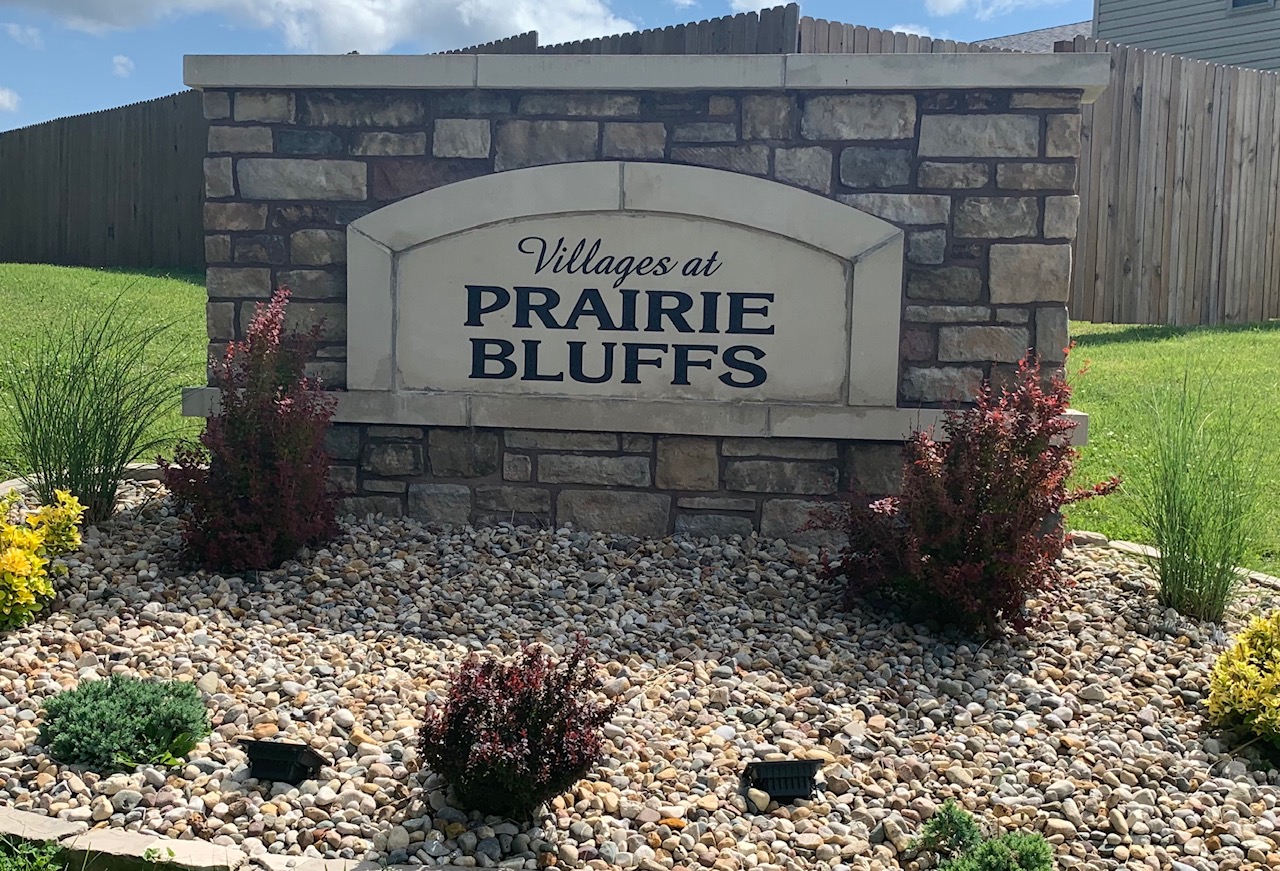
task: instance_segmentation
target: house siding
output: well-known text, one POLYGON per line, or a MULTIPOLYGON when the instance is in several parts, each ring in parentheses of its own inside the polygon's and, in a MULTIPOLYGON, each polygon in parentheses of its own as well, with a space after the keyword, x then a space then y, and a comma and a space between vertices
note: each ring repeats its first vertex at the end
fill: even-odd
POLYGON ((1096 0, 1095 35, 1099 39, 1217 62, 1275 71, 1280 70, 1280 6, 1270 3, 1243 9, 1232 9, 1230 0, 1096 0))

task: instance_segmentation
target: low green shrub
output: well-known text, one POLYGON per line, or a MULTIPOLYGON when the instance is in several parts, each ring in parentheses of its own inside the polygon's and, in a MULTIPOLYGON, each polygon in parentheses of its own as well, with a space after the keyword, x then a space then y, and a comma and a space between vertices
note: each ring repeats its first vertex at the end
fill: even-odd
POLYGON ((198 689, 191 683, 149 681, 113 674, 108 680, 85 682, 75 689, 55 695, 45 702, 46 717, 40 732, 40 742, 59 762, 80 765, 99 772, 118 771, 144 764, 170 766, 175 764, 211 732, 209 715, 198 689))
POLYGON ((946 871, 1053 871, 1054 867, 1052 846, 1040 835, 1035 833, 1009 832, 999 837, 984 841, 972 850, 945 865, 946 871))
POLYGON ((1242 728, 1255 738, 1267 744, 1272 751, 1280 750, 1280 667, 1280 610, 1275 610, 1265 617, 1257 617, 1238 635, 1233 645, 1218 658, 1211 672, 1208 705, 1211 716, 1218 725, 1229 728, 1242 728))
POLYGON ((55 842, 37 842, 5 838, 0 838, 0 871, 66 871, 67 865, 63 858, 60 846, 55 842))
POLYGON ((1053 849, 1041 835, 1033 833, 1011 832, 992 839, 985 839, 975 818, 953 800, 947 800, 925 824, 920 835, 912 844, 913 849, 934 853, 943 871, 1053 871, 1053 849))
POLYGON ((1159 579, 1159 602, 1198 620, 1220 622, 1243 580, 1239 569, 1249 553, 1259 506, 1256 478, 1257 454, 1250 447, 1250 437, 1243 416, 1229 403, 1214 409, 1207 391, 1207 379, 1193 383, 1189 366, 1178 385, 1155 392, 1147 405, 1147 430, 1151 437, 1126 488, 1130 511, 1160 555, 1150 559, 1159 579))
POLYGON ((171 440, 153 435, 157 423, 179 405, 181 382, 178 349, 165 340, 172 323, 151 323, 117 299, 104 310, 59 312, 59 320, 45 325, 22 356, 0 359, 0 398, 6 400, 12 414, 0 416, 8 424, 0 439, 27 482, 45 504, 54 504, 56 490, 70 491, 87 507, 87 521, 93 524, 111 516, 118 486, 129 463, 143 459, 152 460, 171 440))
POLYGON ((913 845, 913 849, 926 851, 936 854, 944 861, 952 859, 977 847, 983 840, 982 833, 974 817, 953 800, 948 799, 926 822, 920 835, 913 845))

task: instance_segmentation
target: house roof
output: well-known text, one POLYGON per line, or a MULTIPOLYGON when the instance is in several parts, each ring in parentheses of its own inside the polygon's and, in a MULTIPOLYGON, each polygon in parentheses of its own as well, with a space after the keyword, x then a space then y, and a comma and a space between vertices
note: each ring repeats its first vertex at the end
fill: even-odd
POLYGON ((1012 50, 1027 52, 1041 52, 1050 53, 1054 51, 1054 44, 1059 41, 1071 40, 1078 36, 1092 37, 1093 33, 1093 24, 1091 20, 1000 37, 982 40, 976 40, 978 44, 1012 50))

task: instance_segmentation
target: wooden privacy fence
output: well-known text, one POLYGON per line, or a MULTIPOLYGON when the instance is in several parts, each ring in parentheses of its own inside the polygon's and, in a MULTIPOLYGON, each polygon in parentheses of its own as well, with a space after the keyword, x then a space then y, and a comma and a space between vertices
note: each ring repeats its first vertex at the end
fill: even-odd
POLYGON ((201 206, 208 123, 204 119, 200 92, 188 91, 155 100, 101 112, 57 120, 0 135, 0 262, 30 262, 93 266, 201 268, 205 262, 201 206))
POLYGON ((1276 232, 1280 194, 1280 75, 1082 38, 1056 45, 1059 52, 1110 52, 1112 59, 1112 86, 1084 112, 1080 191, 1082 204, 1070 316, 1096 322, 1158 324, 1223 324, 1256 322, 1280 317, 1280 240, 1276 232))

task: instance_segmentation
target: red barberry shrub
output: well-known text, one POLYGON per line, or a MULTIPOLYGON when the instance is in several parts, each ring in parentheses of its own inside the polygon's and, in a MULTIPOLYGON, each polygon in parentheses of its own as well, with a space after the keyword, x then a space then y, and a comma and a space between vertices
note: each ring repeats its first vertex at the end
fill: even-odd
POLYGON ((837 554, 827 555, 824 571, 843 584, 848 606, 854 599, 882 595, 905 602, 913 610, 990 633, 1003 621, 1021 629, 1037 615, 1027 614, 1026 603, 1032 596, 1051 601, 1062 593, 1061 575, 1055 566, 1065 544, 1060 510, 1065 504, 1112 492, 1120 483, 1115 478, 1088 488, 1070 489, 1067 485, 1079 452, 1069 444, 1075 423, 1065 417, 1071 392, 1060 372, 1043 378, 1036 361, 1022 359, 1012 385, 998 392, 987 382, 973 406, 947 410, 942 426, 947 440, 937 441, 930 432, 915 432, 905 445, 902 495, 871 502, 857 491, 847 504, 817 512, 810 525, 840 531, 846 542, 837 554))
POLYGON ((584 637, 580 637, 565 659, 557 664, 540 646, 528 645, 510 664, 473 654, 463 663, 452 682, 445 704, 429 709, 421 733, 421 749, 425 765, 443 777, 467 807, 495 815, 529 820, 539 805, 570 789, 602 756, 601 728, 613 715, 616 705, 597 703, 589 691, 597 685, 584 637))
POLYGON ((335 400, 304 372, 320 330, 286 335, 283 326, 290 292, 282 287, 267 304, 258 306, 244 341, 232 342, 214 372, 221 391, 219 411, 208 419, 199 443, 181 443, 173 463, 164 463, 164 480, 183 513, 182 537, 190 557, 204 567, 217 570, 269 569, 294 556, 301 547, 324 540, 335 528, 335 504, 325 488, 331 462, 322 445, 335 407, 335 400))

